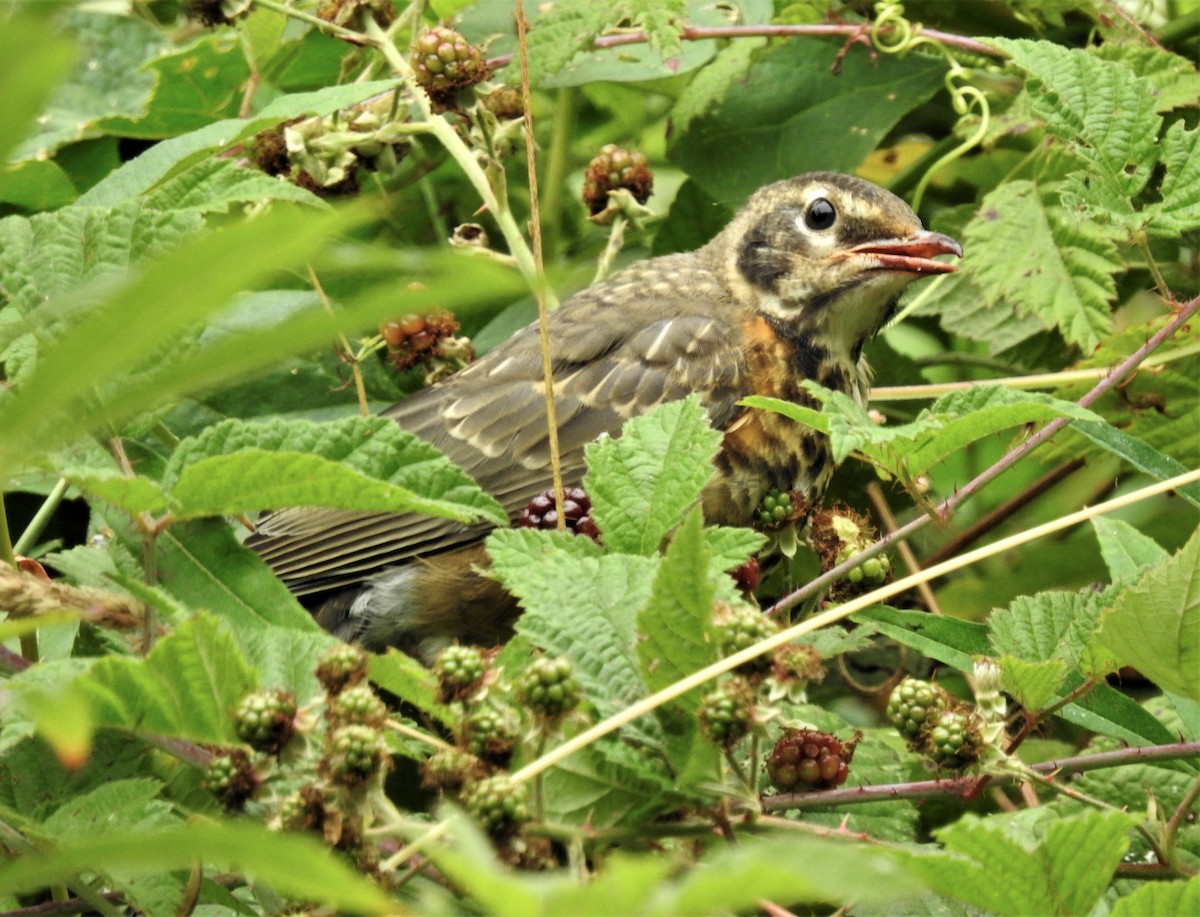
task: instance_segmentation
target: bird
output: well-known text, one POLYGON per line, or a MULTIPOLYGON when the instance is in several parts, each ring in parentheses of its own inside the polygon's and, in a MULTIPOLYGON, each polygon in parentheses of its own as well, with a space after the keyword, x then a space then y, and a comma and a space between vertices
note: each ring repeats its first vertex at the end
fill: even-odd
MULTIPOLYGON (((549 338, 563 480, 578 484, 584 472, 584 446, 604 434, 618 435, 624 422, 658 405, 696 394, 723 438, 700 503, 707 523, 749 526, 763 496, 773 490, 798 492, 814 503, 824 491, 835 468, 827 437, 778 413, 741 406, 741 399, 754 394, 813 404, 802 383, 810 379, 865 403, 870 377, 862 348, 893 317, 900 294, 916 278, 957 270, 937 255, 962 256, 962 246, 949 236, 925 229, 913 210, 897 196, 863 179, 833 172, 811 172, 756 190, 714 239, 696 250, 638 261, 570 297, 549 315, 549 338)), ((499 584, 481 573, 488 561, 481 542, 490 528, 419 515, 357 512, 324 508, 285 508, 263 515, 247 541, 329 632, 378 652, 392 645, 427 662, 449 642, 495 645, 510 637, 520 607, 499 584)), ((550 458, 538 327, 535 322, 457 373, 402 400, 383 412, 402 428, 438 448, 503 505, 511 520, 551 483, 550 458)))

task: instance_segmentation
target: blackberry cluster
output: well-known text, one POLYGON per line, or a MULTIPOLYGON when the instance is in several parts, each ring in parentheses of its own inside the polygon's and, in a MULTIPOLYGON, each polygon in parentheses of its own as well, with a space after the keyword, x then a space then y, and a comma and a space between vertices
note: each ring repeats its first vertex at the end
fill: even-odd
POLYGON ((782 491, 778 489, 772 489, 761 500, 757 510, 757 516, 759 527, 767 530, 778 529, 803 519, 808 511, 808 503, 802 493, 795 491, 782 491))
POLYGON ((460 91, 483 81, 489 73, 481 48, 472 44, 456 31, 442 27, 434 27, 416 39, 410 54, 410 62, 419 85, 423 87, 433 103, 440 107, 452 107, 460 91))
POLYGON ((240 749, 232 749, 216 755, 210 760, 204 776, 203 785, 214 794, 223 807, 229 812, 240 812, 253 796, 259 785, 260 781, 246 753, 240 749))
POLYGON ((240 702, 233 715, 235 730, 239 738, 255 750, 270 755, 277 755, 286 745, 295 731, 295 718, 297 710, 295 696, 287 692, 274 691, 248 695, 240 702))
POLYGON ((755 700, 754 691, 748 683, 740 679, 732 679, 710 691, 703 699, 697 711, 701 731, 709 741, 722 748, 728 750, 739 740, 749 733, 755 722, 755 700))
POLYGON ((434 662, 433 672, 438 681, 439 691, 438 697, 440 702, 445 703, 464 700, 472 695, 479 689, 488 670, 488 664, 482 651, 475 647, 469 646, 451 645, 442 650, 434 662))
POLYGON ((316 671, 316 677, 329 695, 336 695, 345 689, 359 684, 367 677, 369 666, 369 657, 360 648, 347 644, 338 644, 322 656, 316 671))
POLYGON ((942 711, 929 729, 927 747, 931 757, 937 766, 953 769, 961 769, 980 761, 984 743, 979 722, 973 711, 962 707, 942 711))
MULTIPOLYGON (((811 525, 810 542, 821 560, 822 570, 827 571, 861 553, 878 539, 878 533, 866 518, 843 505, 815 513, 811 525)), ((865 560, 846 575, 846 579, 836 585, 831 591, 831 597, 840 600, 857 591, 861 592, 886 583, 891 575, 891 563, 886 554, 878 554, 865 560)))
POLYGON ((386 28, 395 18, 395 8, 390 0, 326 0, 318 6, 316 15, 324 21, 361 31, 363 18, 369 16, 382 28, 386 28))
MULTIPOLYGON (((744 606, 731 607, 721 605, 714 615, 714 634, 717 646, 722 656, 727 657, 758 643, 778 632, 777 626, 757 609, 744 606)), ((734 670, 746 676, 761 676, 772 668, 772 655, 763 654, 742 664, 734 670)))
POLYGON ((513 755, 515 735, 504 715, 497 709, 490 707, 483 707, 470 713, 465 722, 465 729, 468 740, 468 748, 471 753, 489 764, 498 767, 506 767, 513 755))
POLYGON ((982 757, 986 743, 983 734, 984 719, 973 709, 955 698, 939 686, 909 677, 902 680, 893 690, 887 705, 887 716, 913 750, 930 758, 938 767, 960 770, 978 762, 982 757))
POLYGON ((776 743, 764 763, 770 781, 780 792, 806 791, 836 788, 846 781, 857 741, 843 742, 830 734, 812 730, 789 730, 776 743))
POLYGON ((418 365, 441 378, 458 368, 474 360, 474 349, 468 339, 455 336, 460 326, 452 314, 444 310, 434 310, 424 315, 408 314, 380 324, 380 333, 386 345, 386 360, 398 371, 406 371, 418 365))
POLYGON ((327 717, 332 724, 341 725, 364 725, 378 729, 383 727, 387 719, 388 713, 386 706, 368 685, 358 685, 343 691, 336 696, 330 698, 328 702, 327 717))
MULTIPOLYGON (((600 532, 591 516, 592 505, 590 499, 582 487, 564 487, 563 502, 563 512, 566 519, 566 528, 573 533, 589 537, 598 542, 600 538, 600 532)), ((519 516, 517 522, 518 527, 551 530, 557 529, 557 515, 554 490, 550 488, 532 498, 519 516)))
POLYGON ((952 699, 944 689, 937 685, 911 677, 905 677, 892 691, 886 707, 887 718, 906 739, 914 739, 927 731, 939 714, 950 706, 952 699))
POLYGON ((570 661, 564 658, 541 657, 530 663, 517 682, 517 693, 519 698, 536 716, 549 720, 560 717, 578 706, 581 696, 580 686, 574 677, 570 661))
POLYGON ((451 747, 440 750, 424 760, 421 765, 422 787, 456 793, 462 790, 464 786, 475 783, 487 776, 488 768, 479 758, 458 748, 451 747))
POLYGON ((590 214, 595 217, 609 208, 609 193, 621 189, 627 190, 638 204, 645 204, 653 190, 653 175, 648 166, 648 159, 643 153, 618 147, 612 143, 604 146, 588 165, 585 174, 582 192, 582 199, 590 214))
POLYGON ((523 784, 514 784, 507 776, 493 776, 479 781, 467 789, 463 800, 464 806, 486 832, 494 837, 501 837, 512 834, 531 818, 527 800, 527 793, 523 784))
POLYGON ((321 770, 336 784, 348 787, 359 786, 381 772, 386 760, 382 737, 378 730, 365 725, 347 725, 335 729, 328 739, 326 753, 321 762, 321 770))

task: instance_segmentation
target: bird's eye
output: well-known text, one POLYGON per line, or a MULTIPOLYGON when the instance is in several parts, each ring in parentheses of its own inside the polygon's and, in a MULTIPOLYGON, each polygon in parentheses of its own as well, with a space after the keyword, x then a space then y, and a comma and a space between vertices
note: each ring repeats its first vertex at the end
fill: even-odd
POLYGON ((836 212, 832 204, 824 198, 818 198, 809 205, 804 218, 806 227, 813 230, 825 230, 830 228, 836 220, 836 212))

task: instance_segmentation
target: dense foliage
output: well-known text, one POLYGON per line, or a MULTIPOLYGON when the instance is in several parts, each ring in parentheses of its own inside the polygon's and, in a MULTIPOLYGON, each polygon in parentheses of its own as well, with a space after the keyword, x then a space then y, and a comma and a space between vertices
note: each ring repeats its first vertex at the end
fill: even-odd
POLYGON ((162 0, 49 4, 9 0, 0 12, 0 388, 0 673, 0 905, 150 913, 706 913, 799 912, 1061 914, 1200 913, 1200 350, 1200 13, 1182 0, 993 0, 911 3, 640 0, 528 4, 527 70, 540 188, 529 192, 515 5, 505 0, 162 0), (702 245, 758 185, 811 170, 858 172, 907 198, 929 226, 963 241, 961 271, 915 285, 868 354, 877 372, 871 410, 813 385, 822 409, 756 399, 828 433, 842 466, 810 536, 793 530, 786 493, 761 508, 761 530, 706 526, 695 504, 721 440, 694 398, 661 407, 588 449, 588 534, 507 526, 498 504, 436 452, 372 413, 493 346, 535 317, 543 267, 551 303, 627 261, 702 245), (454 647, 429 670, 401 653, 371 656, 333 641, 241 541, 254 512, 291 505, 406 511, 501 524, 487 542, 494 572, 525 608, 514 640, 497 653, 454 647), (541 262, 526 231, 539 213, 541 262))

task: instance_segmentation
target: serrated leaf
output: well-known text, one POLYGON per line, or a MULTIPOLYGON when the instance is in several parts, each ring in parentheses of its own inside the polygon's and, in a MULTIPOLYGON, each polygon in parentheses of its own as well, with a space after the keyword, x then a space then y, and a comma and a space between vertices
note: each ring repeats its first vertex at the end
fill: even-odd
POLYGON ((528 33, 528 71, 531 84, 539 84, 547 75, 556 73, 565 67, 578 52, 591 46, 592 42, 613 19, 615 11, 606 5, 593 3, 588 0, 570 0, 556 3, 538 18, 528 33))
MULTIPOLYGON (((676 532, 657 569, 649 601, 638 614, 637 627, 640 639, 636 645, 642 676, 649 694, 655 692, 717 660, 716 648, 707 638, 707 631, 712 619, 712 608, 716 590, 710 579, 710 554, 705 543, 702 515, 696 507, 676 532)), ((699 700, 694 692, 675 701, 686 709, 694 709, 699 700)))
POLYGON ((713 60, 695 74, 676 99, 671 112, 671 123, 673 131, 686 132, 693 120, 711 111, 734 85, 743 78, 751 67, 754 54, 766 44, 766 39, 747 38, 730 44, 719 51, 713 60))
POLYGON ((454 709, 437 702, 437 681, 431 670, 410 656, 391 648, 385 655, 371 656, 369 673, 371 681, 403 702, 434 716, 452 727, 458 719, 454 709))
POLYGON ((340 911, 380 915, 397 913, 397 904, 375 884, 337 858, 317 839, 300 835, 268 831, 264 826, 250 822, 221 822, 203 818, 187 824, 149 830, 112 832, 99 837, 61 840, 53 849, 19 857, 0 867, 0 894, 30 891, 71 880, 77 873, 116 870, 153 874, 176 869, 192 869, 198 861, 222 871, 239 870, 270 886, 279 894, 320 901, 340 911))
POLYGON ((145 198, 146 206, 179 211, 193 210, 202 213, 228 213, 233 203, 247 203, 270 200, 285 200, 320 208, 328 208, 328 204, 311 192, 294 184, 242 165, 231 159, 215 158, 200 163, 163 183, 145 198))
POLYGON ((1015 304, 1006 299, 993 299, 984 294, 969 274, 961 272, 943 276, 919 289, 930 293, 916 314, 937 314, 945 330, 970 340, 985 343, 988 354, 993 356, 1017 346, 1045 329, 1045 324, 1035 316, 1022 314, 1015 304))
POLYGON ((1048 131, 1062 139, 1091 169, 1070 179, 1082 207, 1120 218, 1130 218, 1134 212, 1133 198, 1144 188, 1158 159, 1156 146, 1161 119, 1156 113, 1154 85, 1123 64, 1100 59, 1081 49, 1068 49, 1050 42, 1015 39, 991 39, 992 43, 1011 55, 1014 63, 1028 75, 1028 89, 1035 114, 1045 122, 1048 131))
POLYGON ((620 439, 604 438, 585 447, 588 470, 583 486, 592 499, 592 514, 609 550, 633 554, 649 555, 657 552, 668 532, 678 524, 685 511, 695 503, 714 472, 712 463, 722 436, 712 428, 698 398, 691 396, 683 400, 662 405, 625 423, 620 439))
POLYGON ((556 765, 544 777, 548 817, 567 824, 591 823, 600 826, 638 826, 673 807, 687 804, 688 798, 678 791, 678 779, 669 773, 658 757, 652 757, 618 739, 607 736, 556 765))
POLYGON ((329 423, 277 420, 265 422, 224 421, 179 444, 164 474, 164 482, 176 504, 178 518, 230 514, 294 506, 328 506, 344 509, 386 512, 418 512, 468 523, 484 519, 496 525, 508 524, 505 511, 437 450, 383 417, 352 417, 329 423))
POLYGON ((1110 911, 1110 917, 1179 917, 1183 915, 1200 913, 1200 875, 1186 880, 1167 882, 1145 882, 1131 893, 1115 901, 1110 911))
POLYGON ((1105 596, 1090 590, 1079 592, 1043 592, 1033 595, 1016 597, 1006 608, 994 610, 989 617, 989 638, 994 654, 1007 654, 1031 662, 1063 661, 1089 678, 1102 675, 1116 667, 1111 655, 1098 646, 1095 635, 1097 622, 1107 606, 1105 596))
POLYGON ((1114 275, 1122 269, 1110 229, 1049 204, 1032 181, 1013 181, 1000 185, 982 200, 977 215, 965 228, 963 270, 970 273, 973 281, 989 303, 1002 301, 1015 304, 1020 314, 1036 318, 1049 328, 1057 328, 1066 340, 1091 351, 1112 326, 1109 305, 1116 293, 1114 275))
POLYGON ((229 711, 256 685, 256 678, 230 633, 222 630, 212 616, 201 615, 185 622, 161 640, 143 660, 105 656, 75 683, 90 699, 96 725, 218 744, 237 741, 229 711))
POLYGON ((261 626, 237 628, 235 635, 251 666, 256 670, 260 684, 293 693, 301 707, 324 694, 324 689, 316 677, 316 672, 321 656, 331 649, 342 645, 341 641, 321 629, 301 630, 262 622, 261 626))
POLYGON ((131 778, 111 781, 69 800, 48 817, 42 825, 52 836, 80 838, 100 836, 109 831, 161 824, 166 820, 171 820, 169 803, 155 798, 163 791, 163 784, 158 780, 146 778, 131 778))
MULTIPOLYGON (((1128 695, 1105 683, 1101 683, 1057 713, 1064 719, 1087 730, 1135 745, 1169 744, 1179 738, 1128 695)), ((1082 677, 1072 674, 1061 688, 1064 694, 1075 692, 1084 685, 1082 677)))
POLYGON ((735 569, 761 550, 767 541, 766 536, 759 532, 749 529, 720 526, 706 526, 704 530, 704 544, 711 557, 710 568, 714 573, 726 573, 735 569))
POLYGON ((1132 665, 1164 689, 1194 700, 1200 699, 1200 533, 1199 529, 1175 555, 1147 572, 1132 586, 1122 591, 1101 624, 1100 639, 1123 664, 1132 665))
POLYGON ((84 493, 94 498, 102 500, 133 514, 145 512, 160 513, 170 505, 170 500, 158 483, 147 478, 138 476, 128 477, 115 469, 105 471, 98 469, 78 470, 68 468, 59 470, 60 475, 84 493))
POLYGON ((912 864, 935 891, 1001 915, 1048 914, 1068 916, 1088 913, 1104 891, 1128 845, 1127 832, 1133 825, 1131 816, 1117 812, 1090 812, 1051 820, 1041 840, 1036 845, 1010 835, 998 822, 967 816, 937 834, 946 847, 946 856, 917 856, 912 864), (996 881, 996 875, 1004 875, 1004 881, 996 881))
POLYGON ((1146 207, 1147 229, 1152 234, 1172 236, 1193 230, 1200 221, 1200 126, 1188 131, 1181 120, 1170 126, 1162 141, 1162 157, 1166 170, 1161 189, 1161 200, 1146 207))
POLYGON ((1045 709, 1058 694, 1069 670, 1067 663, 1062 660, 1031 662, 1011 655, 1002 655, 997 658, 1002 674, 1003 689, 1011 695, 1028 711, 1035 712, 1045 709))
POLYGON ((1101 553, 1109 572, 1113 584, 1129 582, 1140 576, 1143 571, 1167 559, 1169 553, 1156 541, 1122 520, 1100 515, 1091 521, 1096 532, 1101 553))
MULTIPOLYGON (((532 531, 527 529, 496 529, 486 542, 494 576, 519 600, 524 611, 515 626, 516 632, 547 653, 570 659, 585 696, 596 706, 601 717, 614 713, 645 695, 636 648, 636 624, 638 613, 649 600, 660 558, 601 553, 589 540, 565 533, 532 531)), ((627 730, 647 744, 660 745, 662 739, 655 721, 643 718, 627 730)))
POLYGON ((1155 43, 1124 43, 1107 39, 1103 44, 1088 46, 1087 52, 1105 60, 1121 63, 1134 73, 1153 84, 1156 96, 1156 111, 1163 112, 1179 107, 1195 107, 1200 96, 1200 74, 1196 69, 1196 63, 1155 43))

